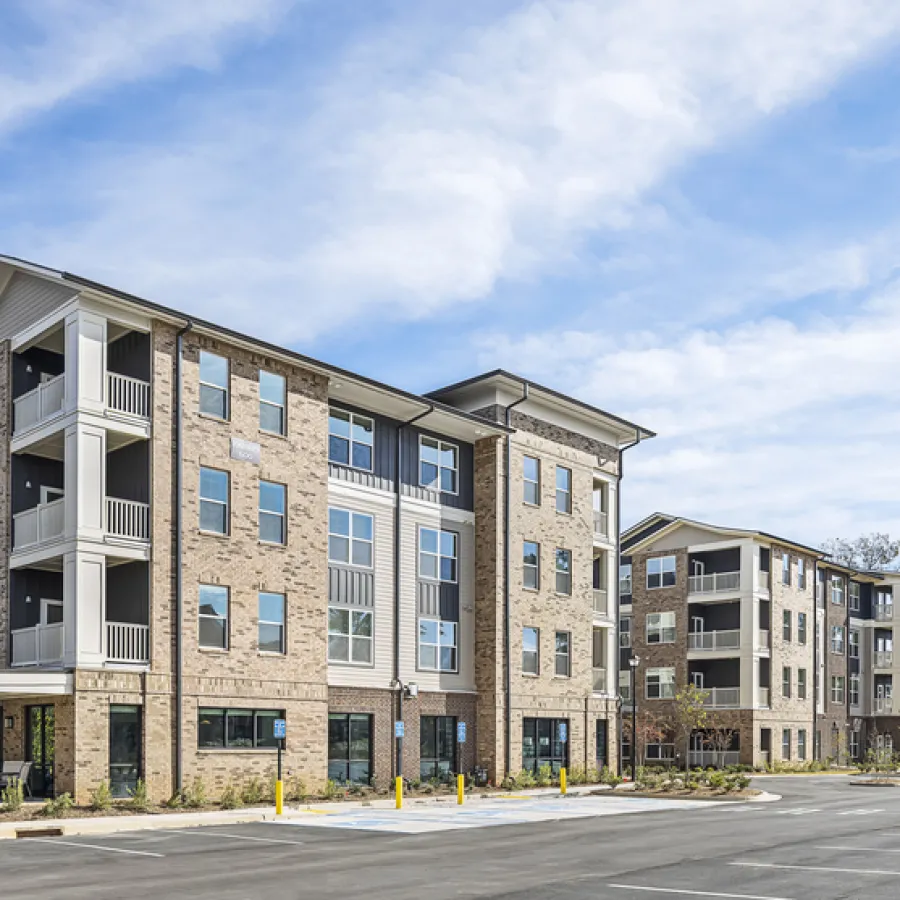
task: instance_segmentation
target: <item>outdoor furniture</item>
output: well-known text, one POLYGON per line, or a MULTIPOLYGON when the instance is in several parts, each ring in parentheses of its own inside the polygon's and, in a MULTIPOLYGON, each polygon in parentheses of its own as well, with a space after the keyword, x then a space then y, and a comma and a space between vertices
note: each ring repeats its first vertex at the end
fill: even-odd
POLYGON ((29 777, 32 766, 32 762, 28 761, 16 761, 10 760, 4 762, 0 774, 0 790, 9 786, 11 782, 18 780, 22 783, 23 789, 30 798, 31 792, 29 781, 29 777))

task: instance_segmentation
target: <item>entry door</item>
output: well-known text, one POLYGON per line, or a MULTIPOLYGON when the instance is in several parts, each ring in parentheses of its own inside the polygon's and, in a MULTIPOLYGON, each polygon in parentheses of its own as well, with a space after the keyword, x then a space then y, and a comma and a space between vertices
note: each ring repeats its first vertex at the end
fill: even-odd
POLYGON ((705 563, 701 561, 695 560, 691 562, 692 571, 692 575, 697 576, 701 576, 705 574, 705 563))
POLYGON ((53 705, 38 705, 26 707, 26 760, 33 762, 30 777, 31 792, 34 797, 50 798, 54 796, 55 723, 55 711, 53 705))
POLYGON ((704 632, 705 628, 704 618, 698 616, 693 616, 691 619, 691 631, 695 634, 700 634, 704 632))
POLYGON ((596 766, 599 771, 608 765, 608 721, 601 719, 596 719, 596 766))
POLYGON ((141 777, 141 761, 142 731, 141 706, 112 705, 110 709, 109 734, 109 780, 111 791, 114 797, 128 798, 136 787, 137 780, 141 777))
POLYGON ((692 673, 692 682, 697 688, 702 689, 704 688, 704 672, 696 672, 692 673))

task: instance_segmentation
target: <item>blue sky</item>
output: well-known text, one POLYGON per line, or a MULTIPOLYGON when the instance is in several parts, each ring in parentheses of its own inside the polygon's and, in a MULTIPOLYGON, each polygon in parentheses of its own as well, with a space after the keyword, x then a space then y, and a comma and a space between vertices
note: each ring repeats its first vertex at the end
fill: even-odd
POLYGON ((893 0, 698 0, 674 5, 642 0, 416 0, 170 0, 14 0, 0 5, 0 250, 81 273, 405 387, 422 391, 501 365, 641 422, 661 435, 632 455, 624 497, 626 519, 633 521, 657 509, 816 541, 878 529, 900 533, 898 373, 900 369, 900 99, 900 6, 893 0))

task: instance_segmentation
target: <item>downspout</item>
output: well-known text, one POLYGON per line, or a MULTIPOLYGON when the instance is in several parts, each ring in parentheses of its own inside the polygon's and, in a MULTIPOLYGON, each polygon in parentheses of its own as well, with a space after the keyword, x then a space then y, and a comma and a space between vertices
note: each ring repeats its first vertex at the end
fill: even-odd
MULTIPOLYGON (((641 443, 641 431, 637 428, 634 441, 620 448, 617 468, 616 491, 616 508, 615 575, 614 579, 615 589, 615 629, 616 677, 618 681, 619 659, 621 655, 620 640, 620 583, 618 575, 621 557, 621 483, 624 477, 624 456, 625 452, 641 443)), ((624 770, 623 761, 621 757, 621 732, 623 725, 622 704, 619 702, 619 738, 616 750, 616 756, 618 760, 618 774, 622 777, 624 770)), ((632 688, 632 709, 637 701, 632 688)), ((618 696, 618 683, 616 687, 618 696)), ((632 626, 632 635, 634 631, 632 626)))
POLYGON ((193 328, 193 322, 188 319, 186 325, 176 334, 175 399, 175 436, 174 449, 176 457, 175 480, 175 683, 176 690, 175 767, 175 794, 181 793, 183 785, 183 630, 183 509, 183 353, 183 337, 193 328))
MULTIPOLYGON (((505 658, 504 679, 505 709, 504 772, 504 776, 509 776, 511 764, 511 661, 510 657, 511 643, 510 573, 511 565, 510 529, 511 509, 511 466, 512 460, 511 435, 507 432, 506 441, 504 520, 504 650, 505 658)), ((521 398, 508 405, 505 410, 505 426, 511 429, 511 410, 526 401, 529 395, 529 387, 527 383, 523 387, 523 394, 521 398)))
MULTIPOLYGON (((400 679, 401 593, 401 508, 402 486, 402 443, 404 429, 429 415, 434 411, 434 404, 430 404, 428 410, 398 425, 396 449, 395 494, 394 539, 394 682, 397 686, 397 721, 403 721, 403 686, 400 679)), ((402 738, 396 738, 395 773, 397 777, 402 776, 402 738)))

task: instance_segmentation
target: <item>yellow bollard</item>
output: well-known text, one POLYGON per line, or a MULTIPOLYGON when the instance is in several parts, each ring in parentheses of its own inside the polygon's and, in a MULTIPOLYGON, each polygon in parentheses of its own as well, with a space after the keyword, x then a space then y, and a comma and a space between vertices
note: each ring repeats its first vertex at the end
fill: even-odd
POLYGON ((567 791, 566 768, 561 766, 560 771, 560 786, 562 795, 566 795, 567 791))
POLYGON ((457 793, 458 805, 463 805, 464 801, 465 780, 465 776, 460 773, 457 777, 457 793))
POLYGON ((277 780, 275 784, 275 797, 276 815, 282 815, 283 811, 284 788, 284 784, 282 780, 277 780))
POLYGON ((399 775, 395 780, 395 793, 396 809, 402 809, 403 801, 403 779, 399 775))

